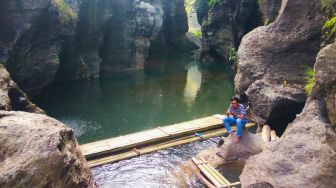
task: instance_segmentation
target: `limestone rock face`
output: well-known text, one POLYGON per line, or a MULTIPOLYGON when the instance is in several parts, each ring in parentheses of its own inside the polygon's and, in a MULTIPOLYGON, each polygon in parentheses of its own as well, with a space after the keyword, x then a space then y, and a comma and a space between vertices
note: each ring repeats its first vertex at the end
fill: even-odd
POLYGON ((85 187, 96 187, 85 159, 78 147, 73 131, 61 123, 44 115, 34 114, 22 112, 14 112, 0 111, 0 146, 0 187, 6 188, 19 187, 85 187))
POLYGON ((195 2, 196 8, 195 6, 196 10, 197 18, 199 24, 201 25, 203 21, 204 18, 206 17, 209 10, 208 2, 210 1, 207 0, 196 0, 195 2))
POLYGON ((25 0, 13 1, 5 0, 0 2, 0 23, 1 27, 0 36, 0 63, 5 64, 12 77, 20 87, 22 89, 30 94, 51 83, 57 72, 59 65, 59 59, 58 55, 61 50, 62 42, 68 36, 74 36, 75 32, 75 25, 77 18, 78 5, 77 0, 73 0, 71 5, 67 4, 62 0, 32 1, 25 0))
POLYGON ((335 174, 336 174, 336 128, 335 116, 336 102, 335 98, 336 92, 336 43, 326 47, 319 52, 315 66, 315 83, 312 94, 308 99, 306 104, 301 114, 289 125, 281 139, 270 143, 263 152, 250 158, 247 162, 240 179, 243 187, 256 186, 262 182, 266 182, 274 187, 287 187, 285 188, 306 187, 304 186, 327 188, 336 186, 335 174))
POLYGON ((19 111, 23 111, 35 113, 46 113, 30 101, 24 92, 17 86, 15 82, 11 79, 9 74, 3 65, 0 64, 0 109, 10 111, 10 110, 19 111))
POLYGON ((101 72, 132 70, 144 69, 144 65, 150 51, 165 51, 169 48, 175 48, 181 46, 179 42, 186 40, 185 34, 188 30, 187 19, 183 0, 130 0, 126 1, 118 0, 90 0, 85 1, 77 0, 59 0, 33 1, 21 0, 17 1, 5 0, 0 2, 0 24, 1 28, 0 35, 0 63, 5 64, 13 79, 29 96, 34 96, 44 87, 51 83, 79 79, 93 79, 99 77, 101 72))
POLYGON ((263 20, 264 20, 264 24, 267 24, 275 20, 277 17, 279 13, 281 6, 282 0, 259 0, 260 11, 262 12, 263 20))
POLYGON ((283 1, 280 14, 277 20, 269 25, 256 28, 251 32, 244 36, 238 51, 238 68, 235 80, 235 84, 236 92, 240 94, 246 94, 251 102, 252 109, 261 125, 268 121, 271 126, 276 119, 286 117, 288 114, 299 113, 305 102, 305 71, 307 66, 313 67, 319 47, 322 16, 320 5, 318 0, 301 1, 295 0, 283 1), (287 109, 292 113, 286 113, 287 109))
POLYGON ((312 91, 312 95, 314 98, 323 97, 326 102, 326 106, 327 116, 329 120, 331 125, 336 126, 336 69, 336 42, 322 49, 319 53, 317 57, 317 61, 315 65, 315 86, 312 91))
POLYGON ((209 53, 218 55, 223 58, 228 58, 228 51, 232 48, 236 48, 238 47, 243 36, 254 28, 259 25, 259 18, 257 1, 253 0, 232 1, 230 0, 221 0, 212 7, 211 6, 206 16, 203 20, 202 26, 203 40, 203 53, 205 54, 209 53))
POLYGON ((112 14, 108 21, 108 25, 105 31, 102 46, 100 51, 103 61, 101 70, 105 72, 127 70, 144 69, 144 64, 148 54, 151 44, 157 37, 163 26, 163 18, 164 10, 160 1, 158 1, 154 4, 143 1, 110 1, 112 10, 109 10, 112 14))

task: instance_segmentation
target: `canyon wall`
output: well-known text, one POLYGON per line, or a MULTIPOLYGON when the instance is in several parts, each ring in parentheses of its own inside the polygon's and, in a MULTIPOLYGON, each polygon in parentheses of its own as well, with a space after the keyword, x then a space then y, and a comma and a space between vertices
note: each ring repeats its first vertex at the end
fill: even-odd
POLYGON ((176 42, 185 42, 185 34, 188 29, 187 20, 183 0, 174 0, 170 1, 160 0, 71 0, 54 0, 42 1, 38 0, 30 1, 25 0, 13 1, 5 0, 0 3, 0 25, 2 29, 0 33, 0 63, 4 64, 14 80, 29 96, 34 96, 43 88, 53 82, 80 79, 93 79, 99 77, 101 72, 109 72, 144 69, 146 59, 151 51, 167 51, 182 45, 176 42))

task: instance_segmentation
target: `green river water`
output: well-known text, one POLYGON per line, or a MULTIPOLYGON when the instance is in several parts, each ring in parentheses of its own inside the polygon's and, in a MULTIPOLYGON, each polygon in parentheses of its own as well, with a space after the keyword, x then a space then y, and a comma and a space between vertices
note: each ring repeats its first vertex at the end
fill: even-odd
POLYGON ((228 106, 230 97, 234 93, 233 84, 233 72, 229 66, 219 65, 203 68, 192 57, 180 55, 172 55, 151 59, 148 63, 150 67, 145 71, 141 71, 103 75, 99 80, 91 81, 81 81, 62 83, 52 85, 43 91, 34 101, 39 106, 46 111, 48 115, 61 121, 73 128, 80 144, 127 134, 160 126, 168 125, 224 112, 228 106))
MULTIPOLYGON (((33 101, 46 111, 48 115, 61 121, 73 128, 80 144, 99 140, 162 126, 204 117, 225 112, 229 104, 229 99, 234 93, 232 69, 224 64, 207 67, 201 67, 193 57, 182 55, 170 55, 150 59, 147 65, 146 71, 141 71, 104 75, 98 80, 85 82, 81 81, 53 84, 44 91, 33 101)), ((218 138, 195 142, 163 150, 122 161, 93 168, 92 172, 99 186, 105 188, 163 188, 193 187, 197 188, 204 187, 195 176, 186 174, 178 167, 203 149, 216 146, 218 138)), ((227 165, 223 172, 227 178, 233 181, 239 181, 238 177, 242 169, 241 165, 227 165)))

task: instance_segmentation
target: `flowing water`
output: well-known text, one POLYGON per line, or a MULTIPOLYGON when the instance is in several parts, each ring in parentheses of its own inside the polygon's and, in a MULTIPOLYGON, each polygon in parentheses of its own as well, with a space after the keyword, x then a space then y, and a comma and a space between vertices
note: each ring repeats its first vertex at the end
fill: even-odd
MULTIPOLYGON (((234 94, 233 79, 233 73, 230 67, 222 64, 213 66, 202 67, 191 56, 173 55, 152 58, 148 61, 146 71, 141 71, 103 75, 100 79, 93 81, 78 81, 51 85, 35 98, 34 102, 46 111, 48 115, 61 121, 73 128, 80 144, 131 133, 157 127, 204 117, 225 112, 229 104, 229 99, 234 94)), ((215 144, 212 140, 188 144, 116 163, 94 168, 93 172, 99 185, 103 187, 203 187, 193 178, 185 177, 182 183, 167 177, 175 165, 188 159, 199 151, 215 144)))

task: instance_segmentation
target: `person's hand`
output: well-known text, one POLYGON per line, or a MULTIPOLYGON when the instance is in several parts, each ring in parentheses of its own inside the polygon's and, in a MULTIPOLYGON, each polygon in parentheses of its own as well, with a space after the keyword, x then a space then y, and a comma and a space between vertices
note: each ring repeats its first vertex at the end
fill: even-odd
POLYGON ((237 118, 244 119, 244 114, 241 114, 236 116, 239 117, 237 118))
POLYGON ((229 116, 233 114, 229 111, 227 111, 226 114, 228 116, 229 116))

